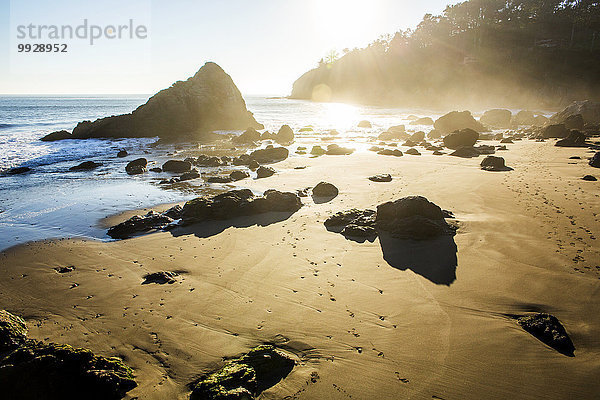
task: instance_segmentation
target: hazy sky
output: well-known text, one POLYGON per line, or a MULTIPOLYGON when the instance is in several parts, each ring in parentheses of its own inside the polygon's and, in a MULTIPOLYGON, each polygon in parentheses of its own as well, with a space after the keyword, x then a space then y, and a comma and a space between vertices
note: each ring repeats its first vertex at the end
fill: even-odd
POLYGON ((215 61, 229 73, 244 94, 288 95, 294 80, 311 68, 332 49, 362 47, 380 35, 416 26, 425 13, 440 13, 450 0, 423 0, 418 2, 406 0, 173 0, 106 0, 93 2, 78 0, 0 0, 0 93, 37 94, 153 93, 168 86, 175 81, 187 79, 207 61, 215 61), (69 25, 74 29, 83 24, 84 19, 88 20, 86 39, 48 38, 49 28, 42 28, 43 38, 18 38, 18 26, 34 24, 33 33, 37 37, 39 25, 69 25), (98 38, 93 45, 89 45, 90 25, 98 26, 97 31, 130 24, 131 19, 134 27, 144 25, 148 32, 146 38, 130 38, 126 27, 121 39, 98 38), (67 44, 67 52, 49 53, 18 52, 18 44, 67 44))

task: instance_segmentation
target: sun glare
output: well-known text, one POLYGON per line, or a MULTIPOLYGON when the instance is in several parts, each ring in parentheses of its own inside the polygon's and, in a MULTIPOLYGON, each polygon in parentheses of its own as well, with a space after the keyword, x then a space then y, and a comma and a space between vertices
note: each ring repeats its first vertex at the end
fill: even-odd
POLYGON ((323 115, 325 124, 337 129, 345 130, 355 126, 359 118, 359 111, 357 107, 349 104, 335 103, 323 103, 324 111, 324 115, 323 115))

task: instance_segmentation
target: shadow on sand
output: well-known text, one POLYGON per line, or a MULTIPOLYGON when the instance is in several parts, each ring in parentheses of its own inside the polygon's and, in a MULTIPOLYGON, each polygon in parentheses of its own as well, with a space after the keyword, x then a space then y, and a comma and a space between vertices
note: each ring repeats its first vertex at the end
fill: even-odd
POLYGON ((175 228, 169 232, 175 237, 183 236, 192 234, 200 238, 207 238, 218 234, 231 227, 240 228, 247 228, 255 225, 260 226, 266 226, 287 220, 295 212, 269 212, 250 216, 245 216, 224 220, 212 220, 175 228))
POLYGON ((391 266, 404 271, 410 269, 415 273, 424 277, 436 284, 450 286, 456 279, 457 257, 457 247, 455 242, 453 236, 442 236, 433 239, 420 241, 397 239, 385 234, 380 233, 379 238, 384 260, 391 266))

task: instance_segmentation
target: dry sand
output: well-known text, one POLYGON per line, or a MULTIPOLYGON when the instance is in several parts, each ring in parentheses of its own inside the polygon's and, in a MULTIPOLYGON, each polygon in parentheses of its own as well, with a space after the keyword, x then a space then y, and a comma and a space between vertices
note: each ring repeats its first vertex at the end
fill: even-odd
POLYGON ((208 224, 108 243, 72 239, 32 243, 9 249, 0 254, 0 307, 25 317, 34 338, 86 347, 102 355, 120 356, 135 369, 139 386, 127 395, 141 399, 187 398, 189 382, 221 365, 222 358, 239 354, 263 342, 274 342, 296 357, 298 364, 287 378, 262 394, 263 399, 577 399, 596 398, 600 392, 600 258, 599 183, 579 180, 583 175, 599 171, 587 166, 588 149, 555 148, 552 143, 522 142, 509 145, 509 151, 499 153, 515 171, 494 173, 479 170, 480 159, 424 156, 385 157, 370 152, 314 158, 291 158, 274 166, 280 172, 271 178, 238 182, 254 189, 297 190, 325 180, 340 188, 340 195, 329 203, 317 204, 304 197, 305 207, 285 220, 281 215, 208 224), (401 248, 385 246, 387 263, 379 241, 358 243, 324 229, 325 217, 348 208, 371 208, 380 203, 416 193, 453 212, 460 226, 454 239, 458 252, 454 253, 451 241, 413 242, 401 248), (521 329, 508 315, 538 310, 554 314, 562 321, 576 346, 575 357, 561 355, 521 329), (168 285, 141 285, 143 274, 164 270, 184 270, 177 284, 168 285), (373 183, 366 178, 376 173, 392 173, 392 183, 373 183), (58 274, 53 268, 68 265, 77 267, 72 273, 58 274), (583 156, 581 160, 568 160, 573 155, 583 156))

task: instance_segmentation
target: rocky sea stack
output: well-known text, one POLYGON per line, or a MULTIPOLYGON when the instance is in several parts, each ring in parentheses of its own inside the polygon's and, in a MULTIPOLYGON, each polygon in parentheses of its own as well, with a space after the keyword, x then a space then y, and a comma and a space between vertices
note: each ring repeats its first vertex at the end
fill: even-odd
POLYGON ((241 130, 249 128, 263 128, 247 109, 244 99, 230 76, 225 73, 221 67, 212 62, 208 62, 192 77, 185 81, 175 82, 170 88, 160 91, 131 113, 103 118, 93 121, 79 122, 70 135, 51 133, 41 140, 137 137, 158 137, 169 140, 199 139, 214 130, 241 130))

